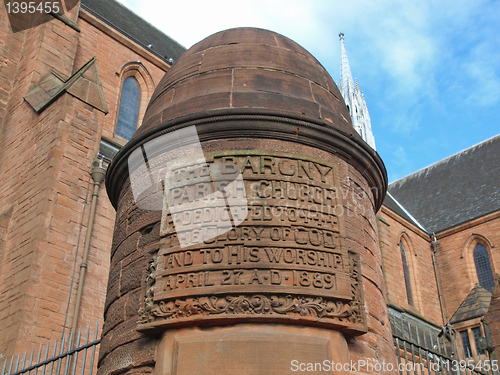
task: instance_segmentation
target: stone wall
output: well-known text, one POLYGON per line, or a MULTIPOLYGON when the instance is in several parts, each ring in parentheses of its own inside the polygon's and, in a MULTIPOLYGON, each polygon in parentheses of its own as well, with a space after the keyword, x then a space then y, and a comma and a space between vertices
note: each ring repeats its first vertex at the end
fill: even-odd
POLYGON ((500 266, 500 255, 497 250, 500 243, 500 214, 497 212, 471 221, 446 231, 436 234, 440 245, 437 251, 437 259, 442 277, 444 301, 446 308, 446 313, 451 317, 456 310, 478 281, 477 275, 473 258, 473 250, 477 243, 483 244, 489 252, 493 274, 498 273, 500 266))
POLYGON ((384 276, 386 284, 388 301, 439 326, 443 326, 442 315, 438 295, 436 279, 432 259, 432 248, 429 235, 414 225, 407 222, 383 205, 379 213, 383 221, 379 220, 379 238, 383 259, 384 276), (410 277, 410 283, 413 299, 413 305, 409 305, 404 279, 400 245, 403 237, 410 277))
MULTIPOLYGON (((32 346, 60 336, 64 327, 69 328, 73 313, 76 288, 89 211, 91 192, 87 192, 90 178, 89 171, 92 159, 99 149, 101 137, 122 146, 126 141, 114 135, 123 69, 128 63, 138 68, 145 77, 144 83, 143 112, 155 85, 168 68, 167 64, 82 10, 77 19, 78 5, 67 17, 78 22, 80 32, 55 18, 44 24, 13 34, 3 5, 0 9, 0 44, 2 60, 0 95, 0 214, 1 222, 0 265, 0 354, 9 355, 31 349, 32 346), (69 77, 94 56, 109 112, 105 114, 66 92, 41 113, 37 113, 23 98, 52 70, 64 77, 69 77)), ((103 314, 115 212, 101 186, 98 202, 80 313, 80 325, 94 324, 103 314)))

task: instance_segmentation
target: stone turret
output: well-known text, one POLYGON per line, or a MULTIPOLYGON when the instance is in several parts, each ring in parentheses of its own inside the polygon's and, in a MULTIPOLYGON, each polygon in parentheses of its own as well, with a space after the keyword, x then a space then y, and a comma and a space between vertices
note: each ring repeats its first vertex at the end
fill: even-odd
POLYGON ((359 360, 372 363, 391 362, 395 359, 383 285, 375 215, 382 203, 388 183, 385 168, 377 153, 362 140, 352 126, 348 110, 334 81, 313 56, 285 36, 261 29, 241 28, 218 32, 195 45, 179 58, 155 89, 142 125, 109 167, 106 183, 108 194, 117 211, 99 369, 100 375, 122 371, 139 372, 215 374, 286 373, 307 363, 346 363, 359 360))

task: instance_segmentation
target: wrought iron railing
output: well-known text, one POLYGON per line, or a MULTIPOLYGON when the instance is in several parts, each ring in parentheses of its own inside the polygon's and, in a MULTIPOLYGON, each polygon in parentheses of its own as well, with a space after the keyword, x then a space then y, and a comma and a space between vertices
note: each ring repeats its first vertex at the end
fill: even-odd
MULTIPOLYGON (((416 324, 402 316, 392 313, 390 319, 393 332, 393 337, 397 358, 397 369, 388 369, 395 370, 401 375, 499 375, 495 361, 490 361, 487 355, 466 358, 456 344, 452 344, 443 337, 438 336, 439 331, 437 327, 416 324)), ((19 375, 23 374, 36 375, 91 375, 95 372, 97 363, 96 358, 100 342, 98 338, 98 324, 96 324, 92 340, 90 336, 90 325, 82 335, 80 328, 75 339, 72 333, 67 340, 64 335, 58 342, 57 338, 52 346, 49 340, 46 345, 41 344, 36 352, 34 347, 29 356, 27 352, 0 361, 0 375, 19 375)))
POLYGON ((499 375, 497 362, 486 353, 479 355, 470 353, 466 355, 461 345, 457 345, 457 333, 450 331, 452 335, 447 340, 439 328, 413 316, 399 313, 393 309, 389 309, 391 326, 393 333, 393 338, 397 356, 398 371, 400 375, 499 375))
POLYGON ((52 346, 49 340, 45 346, 41 343, 37 351, 33 347, 28 359, 28 353, 26 350, 23 355, 19 354, 9 358, 5 358, 3 362, 0 359, 0 375, 19 375, 23 374, 36 375, 92 375, 95 371, 97 361, 95 360, 100 342, 98 338, 98 324, 97 322, 92 339, 90 333, 90 326, 88 326, 86 332, 79 329, 75 338, 72 332, 67 338, 65 334, 58 342, 57 338, 52 346))
POLYGON ((448 356, 438 351, 430 350, 416 343, 394 335, 394 343, 398 360, 398 371, 400 375, 498 375, 498 365, 496 361, 492 360, 485 356, 464 359, 459 350, 455 350, 452 356, 448 356))

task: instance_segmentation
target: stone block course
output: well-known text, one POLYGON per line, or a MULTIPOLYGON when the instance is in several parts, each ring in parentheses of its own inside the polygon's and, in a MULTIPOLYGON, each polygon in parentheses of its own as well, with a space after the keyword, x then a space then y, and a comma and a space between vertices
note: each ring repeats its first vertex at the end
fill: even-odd
MULTIPOLYGON (((79 33, 55 19, 46 25, 12 34, 4 8, 0 7, 0 126, 2 133, 0 140, 0 207, 13 207, 8 223, 0 231, 0 353, 8 355, 28 349, 46 339, 59 337, 70 297, 68 316, 72 317, 77 284, 70 285, 75 261, 78 276, 89 210, 90 192, 85 205, 91 160, 99 148, 100 138, 123 145, 125 141, 114 135, 124 66, 127 62, 140 61, 149 80, 141 86, 148 94, 140 100, 144 105, 168 67, 123 42, 124 38, 82 10, 78 23, 81 29, 79 33), (43 112, 37 115, 23 97, 53 69, 67 78, 93 57, 97 56, 97 65, 109 111, 107 115, 65 93, 43 112), (80 223, 85 209, 81 234, 80 223)), ((379 213, 390 225, 378 225, 374 213, 373 194, 361 172, 341 157, 332 160, 324 150, 311 152, 309 147, 275 139, 242 138, 238 140, 227 139, 225 149, 271 150, 315 155, 334 164, 341 180, 347 237, 342 245, 360 254, 367 316, 370 329, 367 334, 347 340, 351 358, 390 358, 391 345, 384 298, 408 311, 418 312, 436 325, 442 324, 428 235, 383 207, 379 213), (404 231, 409 239, 408 259, 415 305, 409 306, 404 286, 399 241, 404 231)), ((80 321, 84 325, 106 316, 101 361, 103 367, 113 373, 124 371, 131 374, 151 372, 153 341, 144 341, 143 336, 135 331, 134 315, 142 301, 143 285, 148 259, 158 250, 160 212, 147 212, 129 207, 134 199, 127 181, 121 191, 116 215, 102 185, 91 243, 80 321), (119 370, 122 347, 137 351, 129 363, 119 370), (148 349, 141 349, 139 343, 144 343, 148 349), (116 236, 112 244, 113 227, 116 236)), ((440 243, 437 259, 446 312, 450 317, 477 281, 470 247, 465 246, 469 236, 480 234, 491 242, 491 257, 494 270, 500 269, 500 217, 493 213, 490 217, 482 218, 437 235, 440 243)), ((280 82, 298 97, 311 93, 316 104, 306 108, 306 112, 327 120, 330 124, 337 119, 336 114, 323 107, 328 105, 328 91, 313 82, 311 92, 302 90, 296 80, 288 81, 283 73, 265 71, 259 81, 243 86, 250 73, 246 70, 234 71, 235 80, 217 88, 235 85, 237 92, 234 103, 245 103, 250 92, 261 84, 267 86, 280 82)), ((167 91, 163 103, 153 105, 150 110, 159 112, 150 118, 147 126, 161 122, 162 116, 175 114, 178 108, 162 113, 172 100, 181 101, 190 91, 186 89, 174 97, 174 90, 167 91)), ((227 92, 208 101, 209 86, 203 81, 201 97, 193 100, 202 104, 228 102, 227 92)), ((279 110, 284 102, 295 106, 297 97, 285 99, 266 94, 279 110)), ((218 150, 214 142, 205 142, 205 151, 218 150)), ((262 96, 249 98, 257 105, 262 96)), ((189 66, 192 75, 198 66, 189 66)))
POLYGON ((130 370, 134 368, 144 368, 140 371, 143 371, 146 366, 154 367, 154 358, 156 346, 156 340, 151 338, 143 338, 118 347, 103 358, 100 354, 99 365, 100 370, 108 374, 117 374, 126 370, 130 370))
MULTIPOLYGON (((113 142, 120 82, 120 77, 115 74, 127 62, 140 60, 156 83, 164 73, 168 65, 158 66, 157 60, 153 63, 125 45, 116 32, 107 34, 97 30, 96 25, 79 18, 80 34, 57 19, 37 27, 12 34, 3 6, 0 10, 0 54, 3 58, 0 76, 0 116, 3 135, 0 139, 0 206, 12 205, 13 209, 8 228, 2 235, 2 258, 0 264, 0 353, 7 355, 31 349, 31 345, 41 343, 41 335, 16 335, 21 326, 28 331, 35 326, 54 328, 53 338, 60 335, 69 297, 74 298, 77 283, 70 287, 73 265, 76 257, 77 279, 89 209, 84 203, 89 175, 90 161, 99 148, 99 141, 102 134, 113 142), (67 78, 92 57, 100 54, 99 48, 106 49, 107 58, 98 58, 97 65, 105 90, 106 102, 115 110, 106 116, 73 96, 64 94, 39 115, 22 99, 39 81, 53 69, 67 78), (78 236, 84 208, 86 210, 80 241, 78 236), (35 322, 32 316, 39 316, 35 322)), ((82 302, 81 325, 92 324, 103 315, 113 227, 115 214, 102 187, 99 197, 82 302)), ((70 303, 69 318, 73 316, 74 303, 70 303)))

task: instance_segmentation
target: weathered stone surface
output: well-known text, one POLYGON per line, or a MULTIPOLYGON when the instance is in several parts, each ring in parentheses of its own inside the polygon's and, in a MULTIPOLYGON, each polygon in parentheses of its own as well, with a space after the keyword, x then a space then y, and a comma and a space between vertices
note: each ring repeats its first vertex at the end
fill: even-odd
POLYGON ((99 362, 99 372, 106 374, 117 374, 130 369, 149 366, 154 367, 154 358, 157 342, 156 340, 148 337, 143 337, 141 339, 119 346, 104 357, 100 357, 99 362))
POLYGON ((120 262, 126 257, 132 253, 137 250, 137 244, 140 237, 141 236, 139 232, 131 232, 131 235, 127 237, 118 245, 113 253, 112 252, 111 258, 112 264, 120 262))
MULTIPOLYGON (((176 63, 158 85, 152 97, 142 125, 121 153, 109 172, 108 179, 124 181, 125 167, 121 161, 150 133, 156 133, 180 123, 187 124, 191 120, 199 120, 217 116, 236 116, 263 115, 304 121, 307 123, 275 123, 260 133, 256 122, 240 122, 235 128, 224 121, 220 121, 216 128, 212 122, 205 137, 200 121, 196 123, 200 139, 204 140, 220 132, 233 138, 244 136, 282 139, 294 133, 296 142, 320 146, 318 142, 336 143, 337 152, 343 153, 353 166, 368 177, 371 187, 377 189, 376 206, 380 206, 386 181, 385 170, 377 154, 363 142, 352 126, 349 114, 337 87, 327 72, 316 59, 296 43, 281 35, 264 30, 248 28, 241 28, 214 34, 187 51, 176 63), (227 45, 228 38, 233 40, 227 45)), ((111 200, 116 204, 120 189, 112 182, 107 185, 111 200)))
POLYGON ((128 343, 144 338, 144 335, 140 333, 134 329, 137 323, 135 319, 130 319, 116 326, 111 330, 102 338, 99 350, 99 355, 101 359, 108 355, 111 351, 117 347, 122 346, 128 343))
POLYGON ((123 297, 118 299, 108 307, 109 308, 105 311, 104 318, 103 335, 106 335, 107 332, 117 325, 124 321, 124 308, 127 301, 127 297, 123 297))
POLYGON ((387 182, 382 160, 355 134, 337 88, 322 66, 307 51, 286 38, 264 30, 238 29, 211 36, 188 51, 161 81, 153 96, 142 127, 119 153, 108 170, 107 187, 111 201, 118 207, 116 220, 127 229, 117 228, 121 243, 116 245, 112 266, 120 268, 120 297, 109 305, 104 332, 106 353, 100 358, 101 374, 149 367, 148 354, 143 362, 130 359, 128 352, 136 342, 136 333, 127 333, 135 313, 139 324, 134 329, 161 339, 155 357, 157 373, 287 373, 294 358, 299 362, 348 361, 351 344, 355 356, 364 354, 375 361, 379 353, 375 346, 379 339, 390 341, 385 301, 380 284, 380 259, 373 213, 381 205, 387 182), (359 341, 344 338, 364 334, 367 338, 359 341), (119 364, 116 359, 126 356, 130 361, 119 364), (362 267, 367 269, 366 279, 362 274, 362 267))
POLYGON ((120 287, 121 267, 115 265, 115 266, 110 269, 107 288, 106 299, 104 307, 104 311, 106 311, 110 305, 113 302, 120 297, 120 287))
POLYGON ((142 277, 144 273, 144 269, 146 268, 146 263, 142 258, 132 263, 122 269, 122 273, 120 287, 120 293, 123 295, 135 289, 139 288, 142 284, 142 277))
MULTIPOLYGON (((214 227, 221 235, 203 239, 201 244, 185 247, 179 245, 179 235, 191 241, 197 236, 210 236, 203 228, 180 233, 174 225, 172 213, 164 211, 160 233, 163 237, 156 261, 154 284, 154 305, 145 310, 141 329, 195 321, 247 319, 249 315, 254 320, 272 320, 289 319, 318 324, 331 324, 353 330, 365 331, 361 295, 358 290, 360 272, 358 263, 341 243, 345 235, 344 210, 336 165, 304 156, 256 151, 225 151, 205 154, 211 168, 217 170, 217 166, 240 171, 243 179, 241 189, 234 190, 235 196, 226 199, 245 199, 244 213, 237 206, 232 208, 233 215, 240 215, 242 223, 231 229, 214 227)), ((202 206, 195 209, 187 209, 177 213, 185 221, 214 221, 206 225, 214 225, 223 219, 223 206, 210 209, 202 206)), ((186 195, 176 197, 176 201, 182 201, 206 182, 194 179, 185 183, 182 175, 177 189, 184 189, 186 195)), ((169 173, 185 174, 183 165, 182 170, 168 168, 169 173)))
MULTIPOLYGON (((307 366, 316 366, 315 370, 309 371, 320 374, 332 374, 332 363, 344 364, 349 363, 348 351, 345 339, 340 332, 319 329, 278 325, 268 326, 244 324, 236 327, 227 327, 202 330, 195 329, 187 330, 174 330, 163 336, 159 344, 156 368, 159 373, 206 374, 283 374, 306 371, 307 366), (196 361, 191 360, 196 357, 196 361)), ((339 369, 341 375, 349 372, 339 369)))

